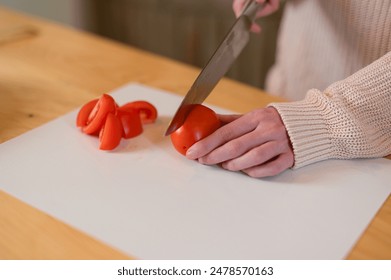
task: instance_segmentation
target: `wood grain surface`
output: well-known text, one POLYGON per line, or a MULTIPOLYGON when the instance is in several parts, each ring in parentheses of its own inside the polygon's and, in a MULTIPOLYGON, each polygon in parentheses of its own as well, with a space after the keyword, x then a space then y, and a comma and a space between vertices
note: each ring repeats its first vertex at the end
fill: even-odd
MULTIPOLYGON (((183 96, 199 73, 199 69, 100 37, 63 27, 53 23, 14 12, 0 7, 0 144, 77 108, 86 102, 104 93, 130 82, 137 82, 172 92, 183 96)), ((0 259, 122 259, 131 258, 118 250, 110 247, 34 208, 0 191, 0 259)), ((391 259, 391 199, 389 198, 347 258, 352 259, 391 259)), ((208 103, 239 112, 246 112, 258 107, 266 106, 269 102, 282 100, 268 95, 260 90, 228 79, 223 79, 208 99, 208 103)))

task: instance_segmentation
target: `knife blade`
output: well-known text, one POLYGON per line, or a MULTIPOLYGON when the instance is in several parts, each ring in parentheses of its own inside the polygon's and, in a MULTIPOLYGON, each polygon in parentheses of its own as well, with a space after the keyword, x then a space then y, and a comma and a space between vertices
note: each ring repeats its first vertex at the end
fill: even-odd
POLYGON ((245 5, 242 13, 236 20, 231 28, 195 81, 181 103, 169 125, 165 133, 165 137, 169 135, 180 127, 184 122, 188 114, 191 110, 194 104, 200 104, 205 100, 228 70, 239 55, 248 42, 250 37, 250 28, 256 17, 256 14, 259 9, 262 9, 265 4, 258 3, 254 0, 249 0, 245 5))

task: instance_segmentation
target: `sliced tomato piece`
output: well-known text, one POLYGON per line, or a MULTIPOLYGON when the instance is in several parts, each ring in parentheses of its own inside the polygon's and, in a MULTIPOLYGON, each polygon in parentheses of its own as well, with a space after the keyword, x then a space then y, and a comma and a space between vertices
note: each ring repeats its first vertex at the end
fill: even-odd
POLYGON ((123 134, 123 130, 122 125, 120 120, 115 114, 110 112, 107 116, 103 127, 101 128, 99 136, 100 142, 100 147, 98 147, 102 150, 111 150, 117 147, 119 144, 121 140, 123 134))
POLYGON ((137 136, 143 132, 143 129, 141 120, 140 115, 136 109, 131 110, 129 109, 125 111, 125 110, 118 109, 117 114, 117 115, 121 122, 123 129, 123 138, 128 139, 137 136))
POLYGON ((123 105, 119 108, 119 109, 127 111, 128 110, 132 110, 136 109, 138 112, 140 116, 141 120, 143 124, 154 123, 157 118, 158 115, 157 110, 152 104, 146 101, 139 100, 139 101, 130 102, 123 105))
POLYGON ((87 120, 87 124, 83 127, 83 132, 87 134, 94 134, 100 130, 104 124, 106 118, 109 113, 114 112, 115 112, 116 108, 116 105, 114 100, 110 95, 104 94, 99 98, 99 100, 98 101, 90 113, 87 120))
POLYGON ((76 122, 77 127, 83 127, 87 125, 88 119, 91 112, 93 110, 99 99, 95 99, 90 101, 89 102, 82 106, 78 113, 77 117, 76 122))

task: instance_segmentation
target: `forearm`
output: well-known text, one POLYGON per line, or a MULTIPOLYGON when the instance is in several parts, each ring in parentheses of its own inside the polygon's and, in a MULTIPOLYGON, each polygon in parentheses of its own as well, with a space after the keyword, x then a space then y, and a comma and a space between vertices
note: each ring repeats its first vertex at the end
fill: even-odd
POLYGON ((324 92, 314 89, 310 90, 304 100, 298 102, 269 104, 277 109, 287 129, 293 148, 295 156, 295 169, 315 162, 331 158, 342 159, 379 157, 391 154, 391 51, 378 60, 346 79, 331 85, 324 92))

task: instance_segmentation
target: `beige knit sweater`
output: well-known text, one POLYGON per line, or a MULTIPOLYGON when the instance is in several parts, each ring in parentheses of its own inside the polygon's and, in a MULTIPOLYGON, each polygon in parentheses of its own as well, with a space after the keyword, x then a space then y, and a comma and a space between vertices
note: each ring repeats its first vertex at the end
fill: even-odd
POLYGON ((280 32, 276 63, 270 72, 267 81, 267 90, 291 100, 300 100, 294 102, 269 104, 278 110, 286 127, 293 146, 295 157, 295 169, 322 160, 334 158, 341 159, 380 157, 391 154, 391 0, 287 0, 280 32))

